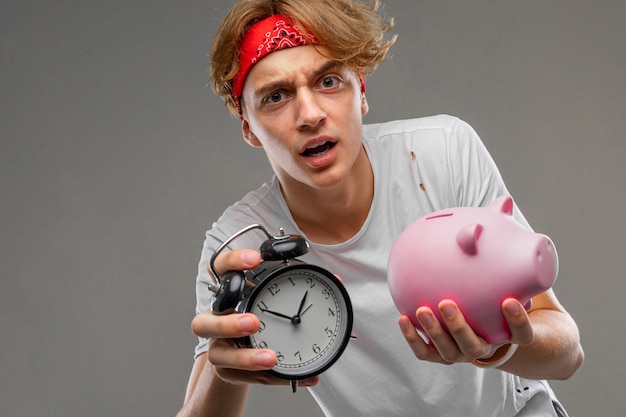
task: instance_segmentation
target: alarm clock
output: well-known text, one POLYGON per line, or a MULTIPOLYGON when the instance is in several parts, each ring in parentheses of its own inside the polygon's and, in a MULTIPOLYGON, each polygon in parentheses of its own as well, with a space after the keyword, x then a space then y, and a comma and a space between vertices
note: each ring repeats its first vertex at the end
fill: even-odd
POLYGON ((309 244, 302 236, 285 234, 284 229, 279 229, 279 236, 272 236, 262 225, 254 224, 241 230, 222 243, 210 259, 210 269, 216 280, 216 285, 209 285, 209 289, 214 293, 211 300, 211 307, 214 314, 249 313, 255 314, 260 319, 260 327, 257 333, 235 340, 237 347, 271 349, 277 354, 277 363, 269 372, 277 377, 290 381, 292 391, 296 393, 297 381, 318 375, 335 363, 344 351, 350 339, 353 322, 353 311, 349 296, 344 286, 336 276, 322 267, 306 263, 296 258, 309 252, 309 244), (268 238, 260 246, 261 263, 256 269, 243 271, 229 271, 221 275, 215 270, 214 263, 217 256, 233 241, 242 235, 256 229, 262 230, 268 238))

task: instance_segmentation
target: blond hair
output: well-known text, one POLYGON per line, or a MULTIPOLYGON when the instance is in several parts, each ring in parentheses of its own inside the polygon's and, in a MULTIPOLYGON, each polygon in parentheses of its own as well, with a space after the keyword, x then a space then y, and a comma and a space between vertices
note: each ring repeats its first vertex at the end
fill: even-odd
POLYGON ((238 118, 239 114, 233 93, 232 82, 239 70, 239 45, 244 35, 253 24, 276 14, 283 14, 296 23, 312 32, 329 53, 331 58, 344 63, 355 72, 369 76, 385 58, 390 47, 395 42, 396 36, 385 40, 385 35, 393 26, 393 18, 387 19, 380 14, 380 2, 376 0, 366 3, 347 0, 239 0, 230 10, 218 30, 211 50, 210 63, 211 83, 216 94, 223 98, 230 112, 238 118))

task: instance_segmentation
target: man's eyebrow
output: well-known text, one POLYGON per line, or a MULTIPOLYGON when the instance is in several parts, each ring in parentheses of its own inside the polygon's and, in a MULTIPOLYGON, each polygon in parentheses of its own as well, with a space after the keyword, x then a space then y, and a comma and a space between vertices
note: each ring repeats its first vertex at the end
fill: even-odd
POLYGON ((316 77, 322 74, 334 69, 338 67, 344 67, 342 66, 346 65, 339 61, 329 61, 312 74, 316 77))
MULTIPOLYGON (((289 84, 287 81, 281 80, 270 82, 262 86, 254 92, 254 97, 263 97, 267 94, 273 91, 283 88, 289 84)), ((321 75, 336 68, 345 66, 345 64, 339 61, 333 61, 335 60, 327 62, 319 68, 312 73, 312 78, 316 78, 321 75)))

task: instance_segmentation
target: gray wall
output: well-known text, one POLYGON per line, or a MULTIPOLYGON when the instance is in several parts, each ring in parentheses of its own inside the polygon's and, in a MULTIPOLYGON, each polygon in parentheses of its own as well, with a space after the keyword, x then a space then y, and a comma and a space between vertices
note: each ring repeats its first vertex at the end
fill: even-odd
MULTIPOLYGON (((66 1, 8 0, 0 7, 0 167, 2 243, 0 254, 0 414, 8 416, 117 416, 174 415, 182 400, 195 342, 189 324, 194 312, 194 277, 205 228, 231 203, 271 174, 263 153, 245 146, 237 125, 207 87, 206 57, 211 38, 231 1, 66 1)), ((535 229, 554 237, 562 261, 556 292, 580 325, 588 359, 574 379, 553 385, 573 416, 626 414, 624 343, 626 324, 624 318, 626 223, 622 215, 626 206, 626 46, 626 2, 615 0, 496 1, 492 0, 406 1, 387 0, 387 11, 396 17, 399 39, 390 61, 368 80, 369 122, 446 112, 460 116, 475 127, 494 156, 513 195, 535 229)), ((305 390, 292 396, 287 388, 257 388, 252 392, 259 411, 247 415, 287 416, 292 413, 282 404, 301 405, 298 416, 321 416, 305 390)))

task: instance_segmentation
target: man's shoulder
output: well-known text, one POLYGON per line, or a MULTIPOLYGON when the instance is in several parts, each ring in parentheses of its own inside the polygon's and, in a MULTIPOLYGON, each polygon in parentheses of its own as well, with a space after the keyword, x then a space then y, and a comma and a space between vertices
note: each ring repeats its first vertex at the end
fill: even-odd
POLYGON ((453 129, 459 123, 460 119, 454 116, 443 114, 409 119, 396 120, 380 123, 368 124, 364 125, 364 137, 370 137, 375 136, 380 137, 384 136, 411 133, 453 129))

